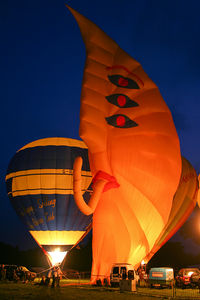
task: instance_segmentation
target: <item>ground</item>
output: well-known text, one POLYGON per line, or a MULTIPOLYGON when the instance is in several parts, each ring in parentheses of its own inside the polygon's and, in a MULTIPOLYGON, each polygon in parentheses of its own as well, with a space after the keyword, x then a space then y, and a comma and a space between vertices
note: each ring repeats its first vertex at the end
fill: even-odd
POLYGON ((120 292, 119 288, 102 287, 98 287, 89 285, 87 280, 75 281, 66 280, 62 280, 59 288, 55 288, 39 286, 36 281, 32 283, 23 284, 23 283, 4 282, 0 282, 0 299, 3 300, 25 300, 23 299, 31 300, 35 299, 40 300, 46 299, 50 300, 54 299, 65 300, 86 300, 90 299, 101 300, 120 300, 124 299, 129 300, 139 300, 162 299, 172 299, 173 297, 179 299, 200 299, 200 294, 198 289, 185 289, 187 290, 178 289, 174 290, 170 289, 157 289, 141 288, 137 288, 137 292, 120 292))

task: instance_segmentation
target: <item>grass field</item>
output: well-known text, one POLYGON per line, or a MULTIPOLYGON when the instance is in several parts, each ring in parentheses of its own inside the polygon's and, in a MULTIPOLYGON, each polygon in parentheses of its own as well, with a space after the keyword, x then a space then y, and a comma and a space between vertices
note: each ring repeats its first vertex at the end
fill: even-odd
MULTIPOLYGON (((134 300, 167 299, 172 298, 172 290, 166 289, 160 290, 156 289, 142 288, 137 288, 137 292, 120 292, 119 288, 97 287, 89 285, 89 281, 85 280, 86 281, 81 280, 81 282, 73 280, 62 280, 59 288, 55 288, 40 286, 34 283, 37 282, 23 284, 22 282, 17 283, 9 282, 0 282, 0 300, 23 300, 25 299, 30 300, 34 299, 41 300, 45 299, 46 300, 56 299, 63 300, 106 300, 121 300, 119 299, 128 300, 134 300)), ((200 299, 200 294, 197 288, 195 291, 190 289, 186 290, 176 289, 176 295, 177 299, 183 298, 187 299, 200 299)))
POLYGON ((53 299, 66 300, 106 300, 104 299, 113 300, 124 299, 128 300, 132 299, 136 300, 141 299, 147 300, 153 298, 145 296, 143 297, 134 294, 130 292, 119 293, 121 292, 117 288, 113 289, 104 287, 95 287, 88 285, 75 285, 71 282, 63 280, 60 285, 60 288, 42 287, 44 286, 34 285, 34 283, 29 283, 25 284, 21 283, 10 283, 12 282, 4 283, 0 283, 0 299, 3 300, 20 300, 26 299, 49 300, 53 299))

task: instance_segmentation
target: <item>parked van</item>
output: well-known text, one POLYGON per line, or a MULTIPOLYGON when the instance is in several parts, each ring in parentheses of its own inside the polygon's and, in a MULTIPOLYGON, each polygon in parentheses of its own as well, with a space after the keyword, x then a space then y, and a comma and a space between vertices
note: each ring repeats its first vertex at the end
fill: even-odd
POLYGON ((138 275, 131 264, 125 263, 116 263, 115 265, 114 263, 111 269, 110 276, 110 282, 111 286, 118 286, 120 281, 120 280, 125 279, 136 279, 136 282, 138 282, 139 277, 138 275))
POLYGON ((151 268, 149 272, 149 281, 150 287, 155 286, 172 286, 172 285, 174 278, 174 272, 172 268, 162 267, 158 267, 160 268, 151 268))

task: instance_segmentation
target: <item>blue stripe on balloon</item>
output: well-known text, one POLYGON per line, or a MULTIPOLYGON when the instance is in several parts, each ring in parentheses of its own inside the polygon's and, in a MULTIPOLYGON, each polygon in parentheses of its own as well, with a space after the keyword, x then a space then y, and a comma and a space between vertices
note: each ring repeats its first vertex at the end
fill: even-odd
POLYGON ((83 148, 66 146, 38 146, 31 148, 27 148, 16 153, 10 163, 8 167, 7 174, 14 172, 26 170, 41 169, 73 169, 73 164, 74 160, 77 156, 81 156, 83 159, 83 165, 82 170, 86 171, 90 171, 88 156, 88 150, 83 148))

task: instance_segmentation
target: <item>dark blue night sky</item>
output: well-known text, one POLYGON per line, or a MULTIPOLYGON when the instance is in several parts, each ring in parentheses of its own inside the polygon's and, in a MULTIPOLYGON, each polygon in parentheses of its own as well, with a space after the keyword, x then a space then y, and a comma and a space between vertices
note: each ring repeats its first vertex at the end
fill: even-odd
MULTIPOLYGON (((105 0, 97 1, 87 0, 55 1, 51 0, 19 1, 8 0, 0 2, 0 30, 1 34, 0 63, 1 132, 0 187, 0 241, 26 248, 36 245, 16 215, 7 198, 4 179, 9 161, 18 149, 30 142, 41 138, 58 136, 65 137, 78 138, 80 97, 85 55, 85 50, 79 29, 72 15, 65 6, 65 2, 87 17, 99 26, 121 46, 124 50, 141 63, 144 69, 149 76, 158 86, 163 97, 171 110, 180 140, 182 155, 190 161, 198 173, 200 173, 200 140, 199 136, 200 128, 200 56, 200 23, 199 12, 200 4, 198 0, 183 1, 175 0, 162 1, 158 0, 105 0)), ((187 240, 187 248, 193 248, 197 251, 200 247, 187 240)))

